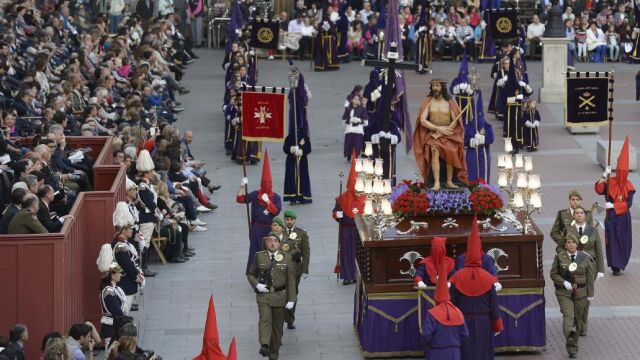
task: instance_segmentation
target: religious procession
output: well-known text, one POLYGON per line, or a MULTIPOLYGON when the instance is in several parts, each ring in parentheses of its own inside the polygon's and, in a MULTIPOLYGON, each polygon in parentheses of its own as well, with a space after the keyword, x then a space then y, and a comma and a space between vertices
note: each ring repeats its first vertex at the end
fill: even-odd
MULTIPOLYGON (((134 20, 147 47, 124 57, 139 69, 122 76, 119 55, 109 53, 109 33, 124 33, 113 1, 99 27, 115 24, 115 31, 100 28, 100 45, 77 61, 80 71, 94 65, 96 101, 96 133, 72 131, 80 114, 61 116, 59 107, 43 135, 23 132, 26 117, 12 111, 2 115, 1 178, 10 180, 0 227, 1 259, 14 269, 0 303, 10 316, 0 318, 0 359, 50 359, 367 359, 371 358, 478 359, 626 359, 635 357, 638 310, 637 250, 632 245, 640 214, 633 203, 638 176, 640 73, 640 3, 551 1, 301 0, 188 0, 185 8, 176 0, 139 1, 134 12, 148 15, 134 20), (118 113, 118 101, 142 98, 140 114, 118 113), (70 167, 55 189, 48 183, 65 164, 70 167), (36 284, 43 296, 33 296, 36 284), (105 64, 92 64, 97 55, 105 64)), ((43 65, 34 64, 35 91, 59 81, 56 66, 69 61, 62 47, 43 65)), ((29 16, 19 4, 13 10, 22 47, 30 47, 29 16)), ((10 106, 37 108, 48 98, 24 90, 10 106)), ((17 76, 10 65, 0 81, 10 88, 17 76)), ((59 11, 64 29, 75 24, 66 7, 59 11)), ((73 49, 95 48, 89 32, 73 49)), ((82 98, 84 89, 69 88, 69 99, 82 98)), ((7 59, 18 48, 8 45, 7 59)))

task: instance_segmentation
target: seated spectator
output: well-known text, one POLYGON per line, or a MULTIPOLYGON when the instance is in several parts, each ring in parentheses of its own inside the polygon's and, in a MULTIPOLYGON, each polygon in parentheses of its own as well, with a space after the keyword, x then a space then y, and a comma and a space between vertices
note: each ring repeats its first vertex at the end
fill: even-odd
POLYGON ((31 234, 48 233, 47 229, 42 224, 37 218, 37 214, 39 209, 39 201, 36 195, 29 193, 23 199, 21 208, 11 221, 8 230, 8 234, 31 234))
MULTIPOLYGON (((45 335, 42 341, 41 348, 40 360, 44 359, 46 352, 47 346, 49 343, 51 339, 60 339, 64 340, 62 335, 59 332, 55 331, 49 333, 45 335)), ((66 344, 65 347, 65 353, 67 357, 63 359, 67 359, 69 358, 68 353, 66 350, 66 344)), ((64 346, 64 342, 63 340, 63 344, 64 346)))
POLYGON ((582 61, 587 61, 587 43, 586 45, 587 35, 585 25, 581 18, 577 18, 574 26, 575 30, 575 39, 577 50, 577 60, 582 61))
POLYGON ((362 22, 358 22, 353 24, 349 29, 347 46, 350 53, 357 57, 362 58, 364 49, 364 40, 362 26, 362 22))
POLYGON ((564 20, 565 30, 568 41, 568 49, 571 56, 575 57, 576 53, 576 36, 575 31, 573 25, 573 20, 569 18, 568 18, 564 20))
POLYGON ((532 19, 532 23, 528 25, 527 30, 527 38, 529 54, 531 56, 534 54, 538 53, 539 49, 541 49, 541 39, 545 31, 545 26, 540 21, 538 15, 533 15, 532 19))
POLYGON ((451 23, 448 18, 444 20, 443 25, 436 26, 436 34, 437 38, 436 47, 436 54, 441 60, 444 55, 446 47, 450 47, 451 54, 454 59, 458 56, 458 47, 455 45, 457 41, 456 38, 456 31, 455 27, 451 23))
POLYGON ((369 16, 370 16, 375 13, 371 10, 371 4, 368 0, 363 3, 363 7, 359 12, 359 13, 361 17, 360 19, 364 25, 367 25, 369 21, 369 16))
POLYGON ((75 324, 69 329, 68 336, 66 339, 66 345, 72 360, 93 360, 93 350, 96 343, 93 325, 88 322, 86 323, 79 323, 75 324))
POLYGON ((472 27, 467 25, 466 19, 463 18, 459 20, 459 25, 456 30, 456 37, 458 50, 455 52, 458 54, 467 52, 470 61, 476 58, 475 50, 475 43, 474 32, 472 27))
POLYGON ((585 32, 587 36, 586 41, 587 50, 594 53, 592 58, 593 62, 604 62, 606 55, 607 46, 606 43, 605 36, 602 30, 598 28, 595 21, 591 21, 589 29, 585 32))
POLYGON ((27 191, 21 188, 17 188, 11 192, 11 203, 4 211, 0 220, 0 234, 7 234, 8 232, 9 225, 11 221, 21 208, 22 201, 24 197, 27 193, 27 191))
POLYGON ((605 34, 605 38, 607 43, 607 47, 609 51, 609 56, 610 60, 616 62, 619 60, 620 52, 620 45, 619 47, 620 40, 620 36, 615 30, 613 25, 609 25, 606 33, 605 34))
POLYGON ((565 11, 562 15, 563 22, 564 21, 568 20, 566 19, 575 20, 575 14, 573 14, 573 10, 572 6, 568 6, 565 9, 565 11))
POLYGON ((29 335, 27 327, 25 324, 17 324, 12 326, 9 332, 9 338, 10 342, 7 348, 12 350, 15 355, 17 360, 25 360, 24 347, 29 338, 29 335))
POLYGON ((37 214, 37 217, 40 222, 50 233, 60 232, 64 224, 68 220, 73 220, 73 215, 66 215, 60 216, 53 214, 49 211, 49 205, 54 202, 55 194, 53 188, 48 185, 43 185, 38 191, 37 195, 40 200, 39 207, 37 214))
POLYGON ((62 337, 56 337, 48 340, 42 357, 43 360, 61 360, 72 359, 68 348, 65 341, 62 337))

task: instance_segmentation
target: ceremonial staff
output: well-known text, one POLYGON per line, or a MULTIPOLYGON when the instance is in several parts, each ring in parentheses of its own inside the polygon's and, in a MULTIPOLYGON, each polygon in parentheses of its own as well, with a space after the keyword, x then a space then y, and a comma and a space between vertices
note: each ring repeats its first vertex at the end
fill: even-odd
MULTIPOLYGON (((475 133, 474 135, 479 133, 478 128, 478 121, 477 100, 473 100, 473 96, 477 96, 477 94, 480 88, 478 82, 480 76, 476 71, 475 67, 472 67, 472 72, 470 76, 469 75, 470 81, 470 86, 474 92, 472 96, 471 103, 472 108, 474 112, 474 119, 475 133)), ((478 150, 479 145, 476 145, 476 171, 477 175, 476 180, 479 181, 480 177, 479 148, 478 150)), ((487 177, 486 172, 483 176, 487 177)), ((487 181, 490 179, 484 179, 487 181)))
MULTIPOLYGON (((340 227, 339 225, 338 243, 336 260, 336 264, 334 268, 334 273, 336 274, 337 280, 338 282, 339 280, 339 275, 341 271, 340 258, 341 249, 340 232, 340 227)), ((337 211, 342 211, 341 207, 340 206, 342 194, 342 183, 344 175, 343 172, 339 172, 339 199, 338 204, 337 211)), ((338 219, 338 223, 340 223, 340 219, 338 219)))

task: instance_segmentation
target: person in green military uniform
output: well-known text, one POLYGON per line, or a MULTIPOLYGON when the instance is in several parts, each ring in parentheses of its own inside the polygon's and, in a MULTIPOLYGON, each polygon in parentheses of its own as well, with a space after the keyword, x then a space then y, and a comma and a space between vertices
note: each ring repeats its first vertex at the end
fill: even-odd
MULTIPOLYGON (((309 273, 309 267, 310 251, 309 238, 307 232, 303 229, 296 226, 297 215, 295 211, 291 210, 286 210, 284 215, 285 227, 285 238, 281 245, 282 251, 289 253, 292 257, 296 271, 296 292, 299 293, 299 286, 302 275, 309 273)), ((285 319, 288 329, 295 329, 295 315, 296 305, 293 309, 285 311, 285 319)))
MULTIPOLYGON (((571 190, 569 193, 569 208, 558 211, 557 215, 550 233, 551 238, 555 241, 560 252, 564 249, 564 239, 567 228, 571 226, 574 220, 573 213, 575 208, 582 205, 582 196, 580 192, 576 190, 571 190)), ((586 222, 589 226, 593 224, 592 214, 586 210, 586 222)))
POLYGON ((588 302, 592 301, 594 296, 594 282, 595 274, 591 265, 590 255, 578 249, 579 240, 574 234, 570 233, 565 236, 565 250, 557 254, 554 259, 550 272, 550 276, 555 286, 555 292, 563 318, 563 333, 566 339, 566 348, 571 359, 577 357, 579 337, 583 327, 582 316, 588 302))
POLYGON ((271 226, 271 232, 275 233, 275 234, 282 245, 285 236, 284 231, 285 227, 285 223, 282 218, 278 217, 274 217, 271 226))
POLYGON ((264 357, 268 356, 270 360, 276 360, 279 356, 279 350, 283 333, 284 319, 284 310, 293 309, 296 299, 296 290, 295 286, 296 272, 290 255, 279 250, 280 242, 276 233, 272 232, 265 238, 265 250, 257 252, 247 275, 247 279, 256 293, 259 315, 259 339, 261 346, 259 353, 264 357))
MULTIPOLYGON (((595 280, 599 279, 604 277, 604 255, 603 255, 601 239, 597 228, 588 224, 586 220, 586 210, 580 206, 574 207, 574 218, 575 224, 567 229, 567 234, 571 234, 578 239, 578 249, 589 254, 590 258, 589 264, 594 274, 597 274, 595 280)), ((580 336, 586 336, 588 328, 588 316, 590 304, 588 301, 583 313, 582 319, 583 327, 580 336)))

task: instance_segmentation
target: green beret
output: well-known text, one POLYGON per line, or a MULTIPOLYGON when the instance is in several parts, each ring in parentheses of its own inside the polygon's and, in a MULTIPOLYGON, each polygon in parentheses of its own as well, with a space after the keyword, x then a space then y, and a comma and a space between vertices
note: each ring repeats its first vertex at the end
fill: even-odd
POLYGON ((272 221, 272 223, 276 223, 280 225, 283 229, 285 226, 284 221, 279 217, 275 217, 272 221))
POLYGON ((280 235, 279 235, 276 233, 272 231, 272 232, 269 233, 267 237, 271 237, 271 236, 275 237, 280 243, 280 235))
POLYGON ((294 211, 289 209, 285 211, 284 216, 286 218, 292 218, 297 219, 297 213, 294 211))

